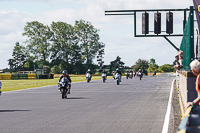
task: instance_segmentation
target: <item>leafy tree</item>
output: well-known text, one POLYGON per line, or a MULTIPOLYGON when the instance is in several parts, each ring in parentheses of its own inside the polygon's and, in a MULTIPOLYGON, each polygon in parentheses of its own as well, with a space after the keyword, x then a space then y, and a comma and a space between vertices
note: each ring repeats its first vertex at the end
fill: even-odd
POLYGON ((34 64, 33 59, 32 61, 30 57, 28 60, 27 58, 25 65, 24 63, 24 68, 25 66, 26 70, 30 71, 34 71, 35 62, 34 64))
POLYGON ((174 69, 172 65, 168 64, 165 64, 161 66, 158 68, 159 73, 160 72, 173 72, 174 69))
POLYGON ((149 66, 149 62, 147 60, 139 59, 137 60, 139 61, 136 61, 135 65, 132 66, 132 68, 134 71, 138 71, 140 68, 143 72, 143 73, 147 75, 147 70, 149 66))
POLYGON ((99 31, 89 22, 83 21, 85 20, 81 20, 79 21, 75 21, 75 26, 74 26, 77 32, 76 31, 79 42, 79 45, 81 49, 82 59, 85 60, 86 64, 88 68, 90 67, 95 56, 98 50, 104 47, 105 45, 101 42, 99 42, 100 38, 98 33, 99 31))
POLYGON ((9 63, 8 64, 10 67, 10 73, 14 68, 14 59, 9 59, 8 61, 9 63))
POLYGON ((147 71, 149 72, 153 72, 157 70, 159 66, 157 65, 155 59, 151 58, 150 60, 149 67, 147 71))
POLYGON ((115 60, 110 62, 110 73, 114 70, 116 70, 116 68, 123 68, 125 63, 121 61, 121 59, 118 55, 115 60))
POLYGON ((16 42, 16 46, 14 47, 12 57, 13 55, 13 60, 10 59, 9 62, 9 64, 13 66, 14 65, 15 70, 20 70, 21 68, 21 71, 24 67, 24 65, 26 61, 25 51, 25 47, 21 45, 19 45, 19 42, 16 42))
POLYGON ((56 65, 51 68, 51 72, 55 74, 60 74, 62 70, 60 68, 58 65, 56 65))
POLYGON ((79 68, 78 69, 77 64, 80 65, 82 64, 81 55, 81 50, 79 46, 78 45, 78 38, 76 34, 75 28, 69 24, 62 22, 54 22, 51 24, 51 28, 54 34, 53 33, 52 42, 53 42, 52 53, 51 58, 54 63, 54 65, 59 65, 62 61, 64 65, 63 67, 67 70, 71 72, 72 72, 75 68, 77 72, 79 68), (77 67, 74 67, 75 66, 77 67))
POLYGON ((47 64, 47 60, 49 57, 51 51, 50 50, 51 46, 50 41, 51 36, 52 38, 52 32, 51 32, 49 27, 47 26, 42 25, 44 24, 37 22, 39 21, 35 21, 31 22, 27 22, 26 27, 25 25, 23 36, 27 36, 29 38, 26 41, 27 46, 32 54, 36 57, 36 60, 40 61, 44 64, 43 65, 47 64))

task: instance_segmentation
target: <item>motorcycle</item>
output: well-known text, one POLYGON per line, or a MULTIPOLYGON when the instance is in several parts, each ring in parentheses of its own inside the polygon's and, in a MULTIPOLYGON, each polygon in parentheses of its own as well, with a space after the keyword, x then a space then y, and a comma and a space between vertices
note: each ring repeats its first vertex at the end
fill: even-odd
POLYGON ((129 79, 130 77, 132 80, 133 75, 132 71, 129 75, 129 79))
POLYGON ((63 77, 59 83, 59 88, 62 95, 62 99, 66 99, 69 92, 70 87, 68 83, 68 81, 66 77, 63 77))
POLYGON ((116 73, 115 75, 115 79, 117 83, 117 85, 119 85, 121 78, 120 79, 120 74, 116 73))
POLYGON ((129 75, 129 73, 127 71, 125 74, 127 79, 128 79, 129 75))
POLYGON ((138 75, 141 81, 142 76, 143 76, 142 72, 138 72, 137 77, 138 75))
POLYGON ((86 74, 86 79, 88 83, 91 81, 91 74, 89 73, 86 74))
POLYGON ((106 79, 106 74, 104 73, 103 72, 101 76, 103 81, 104 83, 106 79))

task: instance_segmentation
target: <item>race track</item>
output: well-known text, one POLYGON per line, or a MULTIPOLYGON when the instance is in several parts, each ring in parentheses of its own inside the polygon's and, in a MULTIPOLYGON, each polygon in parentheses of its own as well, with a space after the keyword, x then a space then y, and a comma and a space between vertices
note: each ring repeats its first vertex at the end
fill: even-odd
POLYGON ((3 93, 0 99, 1 103, 0 110, 0 125, 1 133, 147 133, 161 133, 162 131, 164 121, 168 103, 172 80, 176 77, 150 77, 144 76, 144 78, 140 81, 138 77, 131 79, 127 79, 123 78, 121 84, 117 86, 113 79, 108 80, 104 83, 100 80, 89 83, 84 82, 72 83, 72 88, 71 93, 68 97, 68 99, 61 99, 61 96, 58 91, 56 85, 54 86, 41 87, 18 91, 8 92, 3 93))

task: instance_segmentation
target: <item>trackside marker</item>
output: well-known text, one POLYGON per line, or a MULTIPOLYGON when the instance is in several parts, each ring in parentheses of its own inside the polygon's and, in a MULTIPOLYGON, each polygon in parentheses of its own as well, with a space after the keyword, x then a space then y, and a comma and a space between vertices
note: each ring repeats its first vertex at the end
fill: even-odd
POLYGON ((166 113, 164 122, 163 126, 162 133, 168 133, 169 122, 171 109, 171 105, 172 97, 173 87, 175 79, 172 81, 172 82, 170 94, 169 101, 168 100, 168 105, 166 113))

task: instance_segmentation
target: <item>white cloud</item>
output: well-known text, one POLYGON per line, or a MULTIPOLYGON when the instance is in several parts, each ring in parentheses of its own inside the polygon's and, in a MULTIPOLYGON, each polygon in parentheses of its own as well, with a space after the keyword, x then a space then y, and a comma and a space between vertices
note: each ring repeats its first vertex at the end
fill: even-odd
MULTIPOLYGON (((164 38, 135 38, 133 34, 133 16, 105 16, 105 10, 123 10, 146 9, 159 9, 188 8, 193 5, 192 1, 156 0, 101 0, 97 1, 93 0, 38 0, 18 0, 19 3, 23 3, 23 8, 28 3, 29 4, 33 3, 37 5, 44 4, 45 2, 45 7, 37 9, 39 13, 32 12, 28 10, 25 10, 21 7, 17 6, 13 6, 9 9, 0 10, 0 18, 1 22, 0 29, 0 48, 1 46, 0 53, 1 61, 4 62, 0 65, 0 69, 7 67, 8 62, 6 61, 13 56, 11 56, 13 48, 14 48, 15 42, 19 41, 20 44, 26 40, 21 34, 26 23, 32 21, 38 21, 46 25, 50 25, 54 21, 63 21, 68 23, 74 25, 75 20, 79 20, 82 19, 90 22, 98 29, 100 29, 100 35, 101 41, 106 44, 105 53, 105 61, 107 65, 119 55, 126 64, 124 65, 132 66, 139 58, 146 59, 155 58, 157 63, 160 65, 167 63, 172 63, 177 52, 164 38), (45 10, 46 7, 50 7, 48 8, 45 10)), ((180 37, 176 38, 170 38, 175 45, 179 48, 181 41, 180 37)), ((138 23, 138 31, 142 32, 141 31, 141 24, 138 23)), ((9 4, 9 1, 4 1, 0 0, 0 6, 1 2, 9 4)), ((174 21, 179 17, 179 13, 175 13, 176 17, 174 21)), ((141 18, 139 16, 137 21, 141 22, 141 18)))

